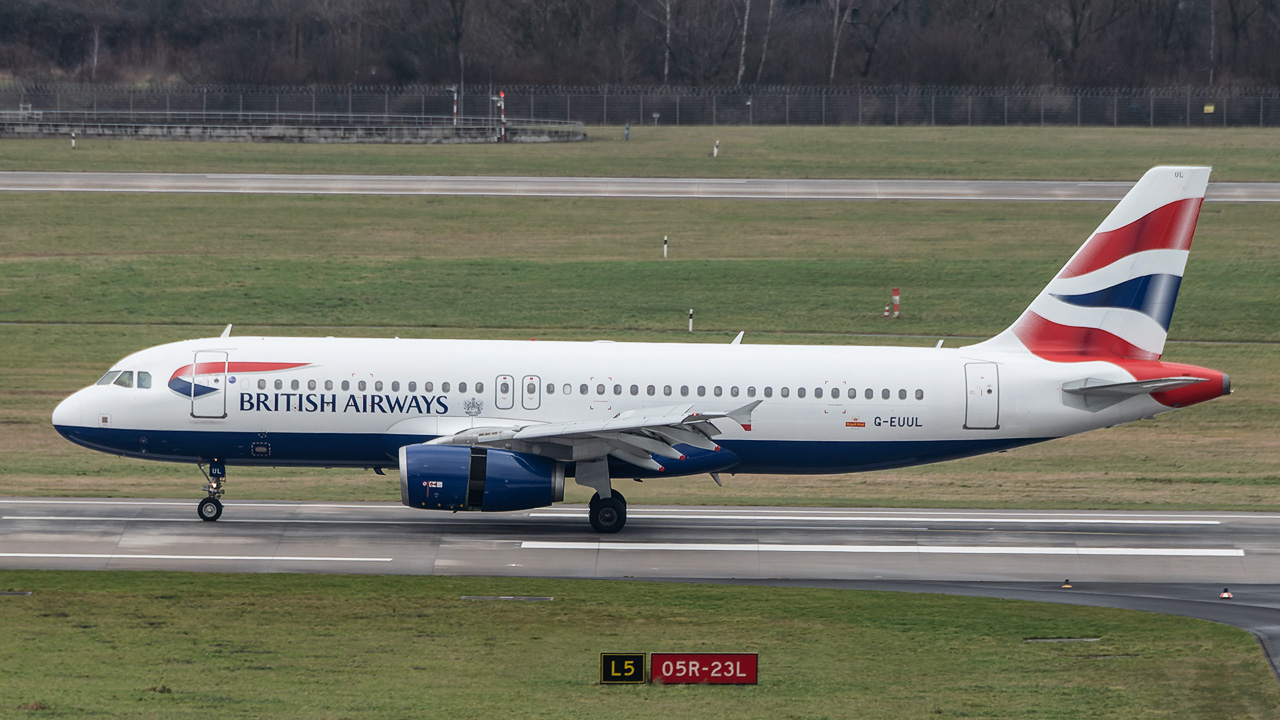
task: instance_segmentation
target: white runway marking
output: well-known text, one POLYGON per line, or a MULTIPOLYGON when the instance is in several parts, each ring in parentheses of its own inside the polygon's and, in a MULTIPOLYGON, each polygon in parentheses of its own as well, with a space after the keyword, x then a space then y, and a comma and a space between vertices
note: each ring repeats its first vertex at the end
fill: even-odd
POLYGON ((522 541, 520 547, 524 549, 559 550, 599 550, 733 552, 802 552, 868 554, 919 554, 1115 556, 1192 557, 1243 557, 1245 551, 1238 549, 1146 548, 995 546, 858 545, 799 545, 744 543, 736 544, 704 543, 661 543, 589 542, 522 541))
MULTIPOLYGON (((208 522, 196 517, 188 518, 109 517, 51 516, 1 516, 0 520, 17 521, 96 522, 124 522, 195 523, 208 522)), ((425 520, 350 520, 279 518, 254 520, 230 518, 216 521, 220 524, 229 523, 256 524, 321 524, 394 525, 417 524, 435 524, 425 520)))
MULTIPOLYGON (((839 522, 956 523, 995 524, 1059 524, 1134 525, 1221 525, 1217 520, 1071 518, 1037 517, 908 516, 857 515, 853 516, 812 515, 735 514, 707 513, 670 513, 652 514, 648 511, 628 511, 628 518, 667 519, 751 520, 839 522)), ((559 513, 533 512, 529 517, 586 517, 585 513, 559 513)))
POLYGON ((221 556, 199 555, 162 555, 116 554, 66 553, 0 553, 0 558, 86 559, 125 560, 177 560, 256 561, 292 561, 339 562, 391 562, 394 558, 340 557, 290 556, 243 556, 231 555, 221 556))

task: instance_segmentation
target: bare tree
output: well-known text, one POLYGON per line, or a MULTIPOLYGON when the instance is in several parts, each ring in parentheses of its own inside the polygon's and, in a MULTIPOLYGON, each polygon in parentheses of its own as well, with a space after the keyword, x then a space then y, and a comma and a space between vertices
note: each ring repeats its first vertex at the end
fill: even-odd
POLYGON ((663 45, 663 65, 662 84, 667 85, 669 80, 672 46, 672 16, 677 0, 636 0, 638 9, 645 15, 659 24, 663 35, 662 41, 663 45), (656 11, 646 3, 652 2, 657 6, 656 11))
POLYGON ((765 64, 768 49, 775 9, 775 4, 776 0, 769 0, 769 4, 767 12, 765 30, 761 49, 760 60, 757 69, 755 80, 756 85, 760 83, 765 64))
POLYGON ((831 42, 831 60, 828 78, 828 84, 833 84, 841 38, 845 26, 849 24, 850 18, 859 0, 825 0, 826 4, 832 15, 831 42))
POLYGON ((751 0, 744 0, 744 12, 742 24, 742 31, 738 70, 736 78, 736 84, 741 86, 745 70, 745 59, 751 7, 751 0))
MULTIPOLYGON (((864 52, 864 58, 859 74, 863 78, 868 77, 885 31, 890 21, 896 17, 903 6, 904 0, 863 0, 854 24, 864 52)), ((832 71, 834 72, 834 57, 832 71)))

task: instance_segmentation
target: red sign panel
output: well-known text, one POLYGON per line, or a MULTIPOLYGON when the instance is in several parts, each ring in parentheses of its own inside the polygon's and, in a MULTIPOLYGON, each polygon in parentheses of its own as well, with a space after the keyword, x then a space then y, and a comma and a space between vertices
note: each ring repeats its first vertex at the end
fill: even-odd
POLYGON ((651 653, 650 677, 652 682, 670 684, 757 684, 757 667, 758 655, 751 653, 651 653))

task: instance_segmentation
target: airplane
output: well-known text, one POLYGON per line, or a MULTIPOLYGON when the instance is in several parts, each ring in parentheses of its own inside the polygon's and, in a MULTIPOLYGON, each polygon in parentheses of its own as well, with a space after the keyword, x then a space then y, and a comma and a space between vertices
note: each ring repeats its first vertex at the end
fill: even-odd
POLYGON ((626 524, 626 501, 612 480, 708 474, 719 484, 721 473, 824 474, 896 468, 996 452, 1154 416, 1231 393, 1230 377, 1221 371, 1160 360, 1210 172, 1208 167, 1156 167, 1147 172, 1011 326, 990 340, 955 348, 742 345, 741 336, 726 344, 254 337, 232 337, 230 324, 219 337, 182 341, 145 349, 118 361, 98 382, 61 401, 51 416, 55 429, 74 444, 124 457, 196 464, 206 481, 197 515, 210 522, 222 515, 227 466, 348 467, 399 471, 401 502, 410 507, 451 511, 518 511, 562 502, 566 476, 595 492, 589 504, 589 523, 598 533, 616 533, 626 524))

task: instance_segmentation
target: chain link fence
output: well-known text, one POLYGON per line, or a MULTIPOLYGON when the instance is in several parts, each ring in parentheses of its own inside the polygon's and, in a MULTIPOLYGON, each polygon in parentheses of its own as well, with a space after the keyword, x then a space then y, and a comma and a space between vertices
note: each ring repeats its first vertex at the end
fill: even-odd
POLYGON ((1235 88, 1152 88, 1148 89, 899 87, 885 88, 777 87, 707 88, 655 87, 463 86, 455 93, 452 86, 358 87, 258 87, 184 86, 140 88, 128 86, 0 84, 0 118, 40 117, 44 113, 77 112, 88 121, 105 117, 132 122, 230 124, 274 122, 335 126, 418 125, 462 119, 493 118, 499 116, 498 93, 504 90, 506 118, 604 125, 873 125, 882 126, 1043 125, 1185 127, 1280 127, 1280 90, 1235 88))

